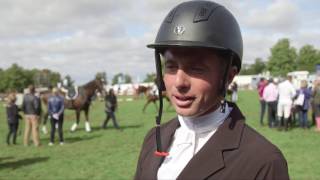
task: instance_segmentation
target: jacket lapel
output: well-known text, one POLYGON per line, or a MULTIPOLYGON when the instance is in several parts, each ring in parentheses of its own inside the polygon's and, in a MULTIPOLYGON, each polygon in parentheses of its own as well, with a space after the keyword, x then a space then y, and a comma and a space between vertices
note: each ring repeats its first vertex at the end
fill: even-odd
POLYGON ((223 151, 228 150, 237 149, 239 146, 242 132, 244 125, 244 117, 236 105, 232 103, 229 103, 229 108, 230 106, 233 108, 230 114, 223 124, 220 126, 216 132, 201 149, 189 162, 181 173, 178 177, 178 179, 204 179, 213 174, 224 168, 225 164, 224 163, 223 151))

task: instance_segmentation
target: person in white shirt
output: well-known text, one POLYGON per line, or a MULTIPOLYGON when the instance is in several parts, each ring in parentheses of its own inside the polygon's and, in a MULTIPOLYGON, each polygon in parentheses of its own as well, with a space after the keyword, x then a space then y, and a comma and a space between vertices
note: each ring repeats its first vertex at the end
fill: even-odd
POLYGON ((272 128, 276 125, 277 113, 276 115, 277 109, 278 91, 278 89, 276 85, 274 83, 272 77, 270 80, 269 78, 268 84, 265 88, 263 92, 263 98, 266 102, 268 106, 268 125, 271 129, 272 128))
POLYGON ((156 127, 151 129, 145 138, 141 150, 134 179, 142 180, 205 179, 278 179, 285 180, 289 179, 286 161, 280 150, 244 122, 245 118, 235 103, 225 102, 226 89, 241 68, 242 54, 242 39, 240 29, 235 18, 226 8, 216 3, 208 1, 188 1, 180 4, 171 10, 163 22, 154 43, 147 46, 155 49, 155 55, 157 75, 158 92, 165 90, 178 116, 161 125, 162 107, 162 93, 159 93, 159 110, 156 120, 156 127), (161 58, 164 64, 162 77, 162 72, 161 58))
POLYGON ((281 131, 284 128, 287 132, 288 128, 288 121, 291 114, 292 104, 293 104, 293 100, 296 94, 296 90, 293 85, 292 82, 292 76, 290 76, 288 75, 286 80, 282 82, 278 85, 278 90, 279 94, 277 110, 278 122, 278 126, 281 131))

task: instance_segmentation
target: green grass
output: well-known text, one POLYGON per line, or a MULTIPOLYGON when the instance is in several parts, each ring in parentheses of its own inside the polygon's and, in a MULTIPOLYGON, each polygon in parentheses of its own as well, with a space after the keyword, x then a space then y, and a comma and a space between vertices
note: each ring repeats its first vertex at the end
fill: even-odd
MULTIPOLYGON (((41 134, 41 140, 42 146, 38 148, 31 146, 25 148, 22 144, 24 120, 20 124, 21 135, 18 136, 18 145, 14 146, 7 146, 5 143, 5 137, 8 130, 6 122, 4 109, 1 103, 0 114, 0 179, 107 179, 132 179, 135 171, 136 163, 139 153, 141 144, 146 133, 150 128, 154 126, 154 118, 156 114, 155 106, 151 105, 147 108, 146 113, 142 114, 142 108, 145 100, 141 99, 136 101, 126 102, 119 102, 119 110, 116 115, 124 131, 118 131, 113 128, 112 122, 109 122, 109 128, 105 130, 100 129, 101 123, 105 116, 102 102, 94 102, 91 110, 90 119, 93 130, 90 134, 84 131, 84 118, 82 117, 79 129, 73 133, 69 132, 70 127, 74 121, 75 117, 74 112, 70 111, 66 112, 64 127, 65 145, 63 146, 56 145, 52 147, 47 146, 49 139, 49 135, 41 134)), ((281 149, 288 162, 289 168, 289 172, 291 179, 320 179, 320 157, 318 153, 320 149, 320 133, 317 133, 312 130, 303 130, 296 128, 287 133, 259 126, 259 104, 256 92, 250 91, 241 91, 239 97, 239 103, 240 108, 247 117, 247 123, 265 136, 281 149)), ((168 119, 175 116, 174 110, 170 109, 165 111, 163 119, 168 119)))

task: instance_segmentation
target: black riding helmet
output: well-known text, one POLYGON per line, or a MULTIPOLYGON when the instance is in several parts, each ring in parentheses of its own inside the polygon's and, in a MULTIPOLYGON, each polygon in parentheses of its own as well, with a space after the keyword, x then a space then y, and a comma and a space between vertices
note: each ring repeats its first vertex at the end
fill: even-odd
POLYGON ((223 87, 221 87, 221 93, 223 97, 225 97, 227 73, 231 65, 232 66, 236 66, 239 72, 241 68, 241 64, 243 52, 243 42, 239 26, 233 15, 223 6, 214 2, 206 1, 190 1, 179 4, 171 10, 162 23, 156 37, 155 43, 147 45, 147 47, 155 49, 155 57, 157 72, 157 84, 159 91, 160 106, 158 115, 156 118, 156 122, 157 126, 156 131, 157 149, 156 154, 162 156, 168 155, 167 153, 162 151, 160 137, 160 124, 162 112, 162 91, 165 89, 162 77, 160 54, 161 52, 170 47, 179 47, 202 48, 211 48, 215 50, 228 52, 230 54, 230 58, 226 58, 227 66, 225 70, 223 82, 223 87))

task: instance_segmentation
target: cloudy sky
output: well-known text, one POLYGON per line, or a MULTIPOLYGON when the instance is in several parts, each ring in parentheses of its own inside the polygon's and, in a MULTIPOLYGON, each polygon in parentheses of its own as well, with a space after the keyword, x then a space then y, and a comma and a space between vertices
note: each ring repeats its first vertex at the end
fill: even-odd
MULTIPOLYGON (((153 51, 146 48, 146 44, 153 42, 160 24, 170 9, 182 1, 178 0, 65 0, 0 0, 0 68, 8 68, 12 63, 16 63, 25 68, 48 68, 59 72, 63 75, 69 74, 79 84, 85 83, 93 78, 96 72, 105 71, 110 79, 116 73, 121 72, 130 74, 135 82, 143 79, 146 73, 154 72, 153 51)), ((292 45, 298 48, 306 44, 311 44, 320 49, 320 4, 319 0, 246 0, 242 1, 234 0, 224 1, 218 1, 230 10, 238 20, 242 31, 244 43, 244 63, 252 63, 257 56, 266 59, 270 55, 269 48, 275 44, 279 38, 289 38, 292 45)))

